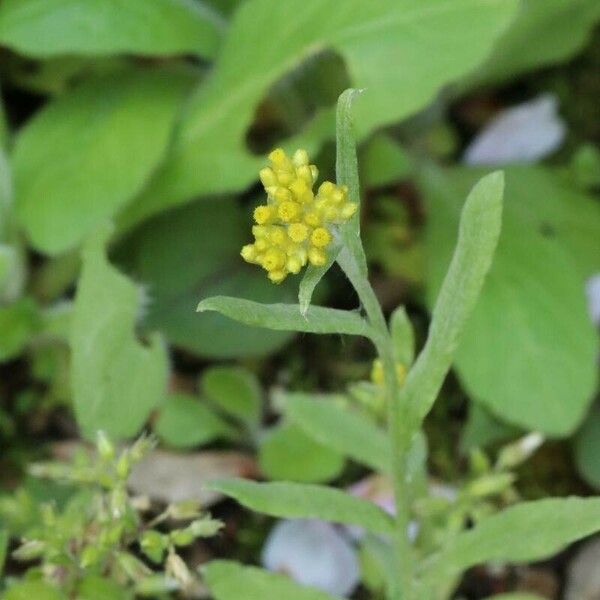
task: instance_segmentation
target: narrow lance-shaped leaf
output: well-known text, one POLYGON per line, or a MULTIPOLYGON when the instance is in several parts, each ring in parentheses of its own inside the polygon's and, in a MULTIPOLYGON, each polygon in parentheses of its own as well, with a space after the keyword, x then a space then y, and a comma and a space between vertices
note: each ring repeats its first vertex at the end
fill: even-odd
POLYGON ((134 327, 142 298, 140 289, 110 265, 106 259, 105 246, 109 231, 105 227, 88 240, 83 250, 83 269, 75 301, 70 342, 72 353, 72 383, 76 418, 84 436, 93 438, 97 430, 103 430, 112 437, 122 438, 134 435, 141 427, 152 409, 163 400, 166 390, 168 367, 166 348, 158 336, 151 337, 149 345, 144 346, 136 339, 134 327))
POLYGON ((389 327, 397 360, 401 362, 407 368, 413 363, 415 351, 415 341, 414 330, 404 307, 400 306, 391 314, 389 327))
POLYGON ((569 544, 600 530, 600 498, 571 498, 562 499, 549 499, 518 504, 486 519, 473 529, 457 536, 440 554, 433 558, 427 569, 428 576, 434 579, 445 574, 457 574, 474 565, 490 561, 528 562, 543 559, 556 553, 569 544))
POLYGON ((337 489, 324 486, 286 482, 258 483, 242 479, 229 479, 208 484, 209 489, 222 493, 237 500, 242 505, 255 511, 275 517, 292 518, 319 519, 332 522, 361 526, 368 530, 379 533, 388 533, 393 528, 393 522, 390 516, 373 503, 350 495, 337 489))
POLYGON ((215 311, 230 318, 248 325, 259 326, 276 330, 305 332, 323 334, 342 334, 357 335, 367 337, 371 337, 371 330, 368 324, 357 313, 334 309, 313 306, 308 309, 305 315, 301 314, 299 305, 285 304, 263 304, 247 300, 222 296, 217 296, 200 301, 197 312, 215 311))
POLYGON ((423 418, 429 411, 449 370, 463 330, 480 294, 485 277, 491 265, 501 228, 504 177, 502 172, 494 172, 479 181, 469 195, 462 212, 456 249, 436 302, 426 344, 409 374, 401 391, 404 400, 413 410, 419 418, 423 418))
POLYGON ((280 574, 271 573, 255 567, 247 567, 231 561, 213 561, 203 568, 204 580, 216 600, 337 600, 333 596, 313 588, 301 586, 293 582, 290 578, 280 574))
POLYGON ((336 396, 319 398, 300 393, 292 393, 283 395, 287 415, 310 436, 319 442, 330 447, 360 463, 380 471, 388 471, 390 463, 390 447, 386 434, 367 419, 345 409, 336 402, 336 396))

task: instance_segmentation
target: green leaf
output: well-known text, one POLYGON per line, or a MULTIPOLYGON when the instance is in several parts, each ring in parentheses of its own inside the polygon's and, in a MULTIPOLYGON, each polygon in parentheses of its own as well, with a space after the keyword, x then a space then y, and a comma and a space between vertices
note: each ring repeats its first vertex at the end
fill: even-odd
POLYGON ((389 326, 397 361, 407 368, 413 363, 415 354, 415 342, 414 331, 412 325, 404 307, 400 306, 391 314, 389 326))
MULTIPOLYGON (((324 48, 332 48, 344 58, 354 87, 369 89, 361 100, 356 119, 361 137, 376 127, 402 120, 427 104, 443 86, 473 70, 486 56, 515 13, 516 0, 411 0, 345 0, 342 11, 338 0, 289 0, 275 4, 270 0, 247 0, 236 13, 210 79, 190 104, 171 155, 155 179, 124 218, 124 223, 138 222, 146 216, 198 196, 242 189, 252 182, 264 160, 248 152, 246 133, 265 94, 277 80, 312 54, 324 48)), ((317 148, 323 139, 334 137, 332 115, 320 113, 303 136, 290 141, 286 146, 317 148)))
POLYGON ((231 479, 209 483, 208 488, 233 498, 249 509, 275 517, 290 518, 314 518, 339 523, 357 525, 378 533, 389 533, 394 525, 391 517, 376 505, 368 501, 350 495, 337 489, 318 485, 283 482, 259 483, 242 479, 231 479))
MULTIPOLYGON (((506 204, 502 234, 494 263, 474 312, 466 328, 456 359, 458 374, 469 396, 506 421, 530 430, 540 430, 548 435, 563 436, 572 432, 582 420, 596 389, 597 377, 598 336, 588 315, 584 287, 584 278, 598 269, 600 253, 600 208, 593 199, 569 189, 562 180, 540 167, 510 168, 506 174, 506 204)), ((429 173, 422 186, 429 205, 427 244, 429 257, 428 296, 430 306, 441 281, 454 244, 454 234, 463 195, 481 171, 461 169, 445 173, 429 173)))
POLYGON ((321 443, 360 463, 379 471, 385 472, 389 470, 390 450, 389 443, 385 432, 377 427, 367 418, 342 407, 333 397, 323 397, 319 399, 315 396, 299 393, 283 394, 286 413, 305 433, 321 443))
POLYGON ((64 600, 64 596, 53 586, 42 581, 22 581, 10 587, 2 596, 2 600, 64 600))
POLYGON ((161 410, 159 415, 154 425, 154 430, 161 440, 171 446, 178 448, 188 448, 208 443, 219 438, 231 438, 236 432, 199 398, 189 394, 179 393, 173 393, 168 398, 161 410))
POLYGON ((216 600, 280 600, 284 598, 288 600, 336 600, 333 596, 313 588, 300 586, 284 575, 272 573, 255 567, 246 567, 231 561, 212 561, 203 568, 204 579, 211 592, 216 600))
POLYGON ((82 581, 78 589, 77 600, 132 600, 133 596, 129 591, 121 587, 117 583, 106 578, 94 575, 88 575, 82 581))
POLYGON ((302 315, 306 315, 315 289, 318 284, 326 273, 337 260, 340 249, 340 245, 334 242, 328 249, 327 256, 327 261, 325 265, 318 267, 309 264, 305 270, 299 285, 298 300, 302 315))
POLYGON ((357 313, 342 310, 313 306, 309 307, 305 315, 301 314, 299 305, 283 304, 275 304, 267 305, 247 300, 230 297, 219 296, 208 298, 200 302, 197 308, 198 312, 215 311, 230 318, 248 325, 259 326, 277 330, 294 331, 323 334, 344 334, 371 337, 371 329, 364 319, 357 313))
POLYGON ((458 574, 472 566, 490 561, 527 562, 536 561, 549 557, 563 549, 567 545, 600 530, 600 499, 595 498, 585 499, 572 497, 564 499, 549 499, 521 503, 485 519, 473 529, 459 535, 449 542, 439 555, 433 558, 428 568, 429 577, 435 578, 447 574, 458 574))
POLYGON ((509 593, 497 595, 488 598, 487 600, 544 600, 542 596, 540 596, 533 594, 521 592, 516 592, 512 593, 509 593))
POLYGON ((205 395, 223 411, 234 418, 239 420, 252 428, 256 427, 260 422, 262 411, 262 394, 259 382, 254 374, 242 368, 218 366, 204 371, 201 378, 201 386, 205 395))
POLYGON ((318 442, 293 423, 283 423, 266 432, 260 443, 258 458, 261 471, 268 478, 274 480, 284 480, 305 483, 319 483, 332 480, 340 474, 344 466, 344 457, 329 446, 318 442))
POLYGON ((600 6, 596 0, 523 0, 518 16, 498 42, 488 60, 470 84, 477 85, 487 82, 511 79, 522 72, 566 60, 575 55, 588 40, 592 30, 600 18, 600 6))
POLYGON ((280 286, 273 285, 261 270, 244 262, 239 255, 241 247, 248 242, 251 235, 248 215, 234 198, 219 198, 218 201, 202 202, 180 208, 154 218, 135 230, 117 249, 116 259, 134 279, 142 282, 152 290, 152 300, 143 323, 146 329, 160 330, 172 344, 204 357, 227 358, 263 355, 278 349, 292 337, 290 333, 269 331, 259 328, 242 325, 215 313, 198 318, 195 311, 199 297, 208 297, 216 295, 241 295, 253 300, 267 303, 293 301, 295 296, 294 282, 290 279, 280 286))
POLYGON ((0 363, 16 358, 22 352, 33 337, 41 328, 42 324, 42 320, 39 309, 35 303, 31 298, 26 297, 14 303, 4 306, 0 306, 0 330, 2 333, 0 337, 0 363))
POLYGON ((0 529, 0 578, 3 572, 7 551, 10 537, 8 531, 5 529, 0 529))
POLYGON ((360 168, 367 186, 372 187, 379 187, 388 186, 404 179, 411 173, 411 160, 409 155, 397 141, 385 134, 375 134, 365 147, 360 163, 360 168))
POLYGON ((130 437, 137 433, 149 415, 150 411, 162 401, 166 392, 168 365, 166 348, 158 336, 151 336, 149 345, 142 345, 136 338, 134 328, 142 300, 142 293, 135 285, 108 263, 105 252, 106 240, 110 232, 105 227, 86 242, 83 252, 83 268, 76 295, 70 341, 72 353, 72 383, 75 413, 79 426, 86 437, 93 438, 99 429, 114 438, 130 437))
POLYGON ((462 433, 461 442, 461 451, 466 452, 476 448, 485 448, 496 443, 516 438, 523 433, 520 429, 512 426, 495 418, 480 404, 473 403, 469 407, 468 417, 462 433))
POLYGON ((574 450, 576 467, 581 476, 591 485, 600 490, 600 406, 595 406, 587 417, 574 439, 574 450))
POLYGON ((0 43, 26 55, 43 58, 68 54, 99 56, 119 53, 161 55, 193 53, 211 57, 216 52, 221 26, 219 17, 200 3, 188 0, 86 0, 83 4, 78 0, 3 0, 0 9, 0 43))
POLYGON ((344 248, 338 259, 340 265, 345 271, 345 251, 349 252, 363 279, 367 278, 367 263, 360 235, 360 188, 357 156, 353 117, 353 103, 362 90, 348 89, 340 95, 337 106, 336 119, 336 179, 338 185, 347 185, 349 201, 357 203, 359 208, 350 220, 339 228, 344 248))
POLYGON ((422 418, 430 411, 452 362, 460 337, 480 295, 484 280, 490 268, 501 229, 504 182, 503 172, 496 172, 482 178, 470 192, 461 214, 458 239, 454 253, 436 300, 426 344, 409 373, 401 390, 401 396, 416 410, 418 418, 422 418))
POLYGON ((126 68, 114 73, 92 77, 79 86, 48 104, 29 121, 17 136, 13 159, 17 214, 35 248, 49 254, 58 254, 75 246, 98 225, 113 216, 139 192, 165 153, 175 118, 192 80, 189 72, 163 69, 126 68))

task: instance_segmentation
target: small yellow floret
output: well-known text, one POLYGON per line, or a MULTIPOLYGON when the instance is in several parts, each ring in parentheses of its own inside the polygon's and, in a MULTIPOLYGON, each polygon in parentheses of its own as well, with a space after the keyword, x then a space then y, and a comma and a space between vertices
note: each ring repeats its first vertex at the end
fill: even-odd
POLYGON ((268 223, 273 215, 273 211, 271 207, 267 205, 262 205, 255 208, 253 215, 255 220, 258 225, 264 225, 268 223))
POLYGON ((259 175, 261 181, 265 189, 277 185, 277 178, 273 170, 269 167, 266 167, 260 170, 259 175))
POLYGON ((318 227, 312 232, 310 240, 312 245, 318 248, 323 248, 327 246, 331 241, 332 237, 330 233, 326 228, 322 227, 318 227))
POLYGON ((296 167, 304 166, 308 165, 309 161, 309 157, 307 151, 303 149, 297 149, 293 156, 292 161, 296 167))
POLYGON ((270 160, 278 167, 286 165, 288 159, 283 149, 277 148, 271 152, 268 156, 269 160, 270 160))
POLYGON ((286 278, 287 274, 284 270, 279 270, 275 271, 272 271, 268 273, 268 278, 274 283, 278 284, 280 283, 286 278))
POLYGON ((311 247, 308 252, 308 259, 311 264, 318 267, 326 264, 327 260, 327 256, 324 251, 320 249, 315 247, 311 247))
POLYGON ((280 246, 284 245, 287 241, 287 236, 284 228, 279 226, 272 226, 269 232, 268 237, 271 242, 275 245, 280 246))
POLYGON ((285 254, 280 250, 273 248, 266 252, 262 260, 262 265, 266 270, 270 272, 280 270, 285 264, 285 254))
POLYGON ((288 258, 286 263, 286 267, 289 272, 293 274, 298 274, 304 265, 301 259, 297 256, 292 256, 288 258))
POLYGON ((248 244, 243 247, 241 251, 241 255, 244 260, 250 263, 254 263, 257 257, 257 253, 254 244, 248 244))
POLYGON ((358 206, 356 203, 348 203, 342 208, 341 212, 341 216, 346 220, 353 216, 356 213, 358 206))
POLYGON ((302 223, 294 223, 289 226, 288 230, 288 234, 291 239, 296 243, 301 243, 305 241, 308 237, 309 231, 308 227, 302 223))
POLYGON ((300 206, 295 202, 290 201, 282 202, 278 209, 278 215, 280 219, 286 223, 289 223, 296 220, 300 214, 300 206))
POLYGON ((278 187, 274 194, 274 198, 279 202, 285 202, 292 201, 292 194, 288 188, 282 187, 278 187))
POLYGON ((317 227, 321 224, 321 220, 320 216, 318 212, 314 210, 305 213, 304 220, 306 224, 312 227, 317 227))

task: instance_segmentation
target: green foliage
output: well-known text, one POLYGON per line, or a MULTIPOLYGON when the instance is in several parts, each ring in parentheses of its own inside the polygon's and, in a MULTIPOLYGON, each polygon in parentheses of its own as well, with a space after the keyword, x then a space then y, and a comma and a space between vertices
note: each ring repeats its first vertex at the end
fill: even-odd
POLYGON ((443 552, 438 556, 433 558, 428 568, 428 576, 434 579, 448 573, 459 573, 474 565, 487 561, 502 561, 525 562, 544 559, 560 550, 570 543, 587 536, 600 529, 600 500, 596 499, 566 498, 568 499, 549 499, 532 502, 525 502, 509 508, 484 520, 475 528, 459 535, 448 543, 443 552), (518 545, 513 542, 519 540, 518 545))
POLYGON ((178 448, 188 448, 208 443, 220 438, 230 439, 235 437, 235 430, 222 419, 204 403, 199 398, 192 395, 181 393, 172 393, 166 400, 154 425, 154 431, 162 441, 168 445, 178 448))
MULTIPOLYGON (((343 56, 355 87, 368 88, 357 117, 362 132, 405 118, 428 102, 442 86, 468 73, 487 56, 495 39, 501 34, 515 13, 517 2, 513 0, 480 1, 426 0, 415 4, 410 0, 347 1, 342 12, 337 1, 329 0, 295 0, 277 4, 267 0, 249 0, 235 13, 212 76, 189 106, 171 155, 150 186, 126 215, 126 222, 133 222, 197 196, 237 190, 247 186, 254 178, 262 161, 248 152, 243 141, 256 107, 274 82, 309 55, 324 47, 332 48, 343 56)), ((311 148, 332 133, 330 114, 324 113, 313 121, 298 144, 311 148)))
MULTIPOLYGON (((583 287, 583 278, 597 268, 597 258, 600 254, 600 209, 590 198, 570 190, 554 175, 538 168, 520 168, 507 171, 507 198, 502 235, 494 264, 480 300, 467 326, 457 357, 456 366, 462 381, 470 396, 504 419, 528 429, 537 429, 552 435, 568 435, 578 426, 590 403, 597 381, 598 337, 588 316, 583 287)), ((454 233, 464 192, 479 174, 459 169, 450 173, 429 172, 422 181, 431 208, 427 239, 429 253, 428 298, 431 307, 445 271, 454 241, 454 233)))
POLYGON ((214 367, 204 371, 201 380, 201 388, 206 395, 220 410, 245 424, 251 429, 256 428, 260 422, 262 410, 262 394, 259 383, 254 375, 246 370, 234 367, 214 367))
POLYGON ((264 436, 260 444, 258 458, 261 472, 270 479, 306 483, 330 481, 339 475, 344 466, 344 459, 341 454, 327 445, 318 442, 293 423, 284 423, 269 430, 264 436))
POLYGON ((103 221, 112 217, 137 194, 164 156, 175 118, 192 80, 188 71, 169 69, 142 69, 126 68, 91 78, 46 106, 20 131, 16 141, 13 160, 17 214, 33 246, 46 253, 58 254, 76 246, 103 221))
POLYGON ((600 462, 598 458, 600 455, 600 408, 594 407, 588 416, 582 427, 577 433, 574 440, 574 452, 577 469, 583 478, 591 485, 600 489, 600 462))
POLYGON ((235 499, 246 507, 271 516, 291 518, 315 518, 340 523, 359 525, 371 531, 383 533, 388 532, 391 526, 391 518, 381 509, 369 502, 330 487, 308 484, 276 482, 270 483, 259 483, 238 479, 231 479, 210 483, 210 489, 220 492, 235 499))
POLYGON ((275 330, 294 331, 323 334, 344 334, 368 337, 372 334, 369 326, 357 313, 315 306, 311 306, 303 316, 298 305, 277 304, 266 305, 251 301, 230 297, 217 296, 203 300, 198 305, 197 312, 215 311, 248 325, 267 327, 275 330))
POLYGON ((143 299, 141 290, 109 264, 106 257, 105 244, 110 231, 103 227, 87 241, 83 253, 83 267, 75 301, 70 343, 73 355, 72 382, 75 413, 83 435, 90 438, 100 429, 116 438, 130 437, 137 433, 153 408, 163 401, 166 390, 168 362, 165 346, 159 336, 152 336, 148 346, 141 344, 135 336, 135 323, 143 299))
POLYGON ((5 0, 0 8, 0 43, 26 55, 37 57, 47 57, 66 54, 95 55, 105 55, 121 53, 160 55, 190 53, 214 56, 219 38, 220 22, 216 15, 201 4, 190 0, 109 0, 88 0, 83 4, 75 0, 5 0))
POLYGON ((247 242, 247 213, 231 198, 219 198, 168 212, 149 221, 139 228, 119 246, 116 253, 117 259, 132 276, 148 285, 152 291, 152 300, 144 320, 147 329, 160 329, 171 343, 201 356, 223 358, 264 355, 277 349, 290 339, 290 334, 281 332, 269 332, 235 323, 215 313, 200 320, 194 312, 199 296, 240 293, 252 300, 268 303, 294 300, 294 292, 286 285, 274 286, 257 270, 246 268, 239 257, 240 247, 247 242))
POLYGON ((11 588, 2 596, 2 600, 29 600, 36 597, 36 600, 64 600, 64 596, 53 586, 42 581, 24 581, 17 584, 11 588))
POLYGON ((252 567, 244 567, 234 562, 228 561, 214 561, 204 568, 204 575, 207 583, 216 600, 238 600, 242 597, 246 600, 279 600, 283 598, 290 600, 332 600, 335 598, 323 592, 293 583, 288 577, 282 575, 269 573, 263 570, 252 567))
POLYGON ((30 298, 25 297, 18 301, 6 306, 0 306, 0 331, 2 331, 2 336, 0 339, 0 363, 17 357, 25 348, 31 339, 33 335, 39 331, 41 327, 41 317, 39 310, 34 301, 30 298))

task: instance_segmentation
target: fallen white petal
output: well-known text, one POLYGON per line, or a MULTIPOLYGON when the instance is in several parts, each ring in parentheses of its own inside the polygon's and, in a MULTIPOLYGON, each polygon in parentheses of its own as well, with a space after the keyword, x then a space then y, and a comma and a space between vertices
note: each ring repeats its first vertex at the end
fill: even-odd
POLYGON ((566 132, 566 125, 557 112, 557 98, 551 94, 544 94, 534 99, 501 112, 476 136, 465 152, 463 162, 473 165, 500 165, 535 162, 554 152, 563 142, 566 132))
POLYGON ((285 520, 279 522, 270 533, 263 548, 262 559, 263 566, 269 570, 285 574, 300 584, 317 588, 336 596, 349 596, 358 585, 360 578, 360 570, 355 550, 343 534, 331 524, 317 520, 285 520))

